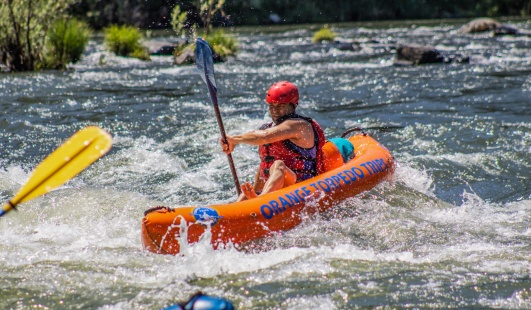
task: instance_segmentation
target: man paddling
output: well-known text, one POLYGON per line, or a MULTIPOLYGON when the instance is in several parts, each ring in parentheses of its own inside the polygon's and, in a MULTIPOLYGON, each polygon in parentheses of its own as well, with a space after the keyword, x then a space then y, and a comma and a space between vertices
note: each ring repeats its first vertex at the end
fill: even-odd
POLYGON ((242 194, 238 197, 238 201, 254 198, 258 195, 272 192, 310 178, 322 173, 324 168, 322 148, 325 142, 325 135, 318 123, 310 118, 294 113, 299 101, 299 92, 295 85, 285 80, 272 85, 267 92, 266 101, 269 107, 269 112, 273 122, 265 124, 258 130, 239 135, 227 136, 227 143, 220 139, 222 150, 229 155, 239 143, 259 146, 259 153, 261 161, 253 186, 248 182, 241 186, 242 194))

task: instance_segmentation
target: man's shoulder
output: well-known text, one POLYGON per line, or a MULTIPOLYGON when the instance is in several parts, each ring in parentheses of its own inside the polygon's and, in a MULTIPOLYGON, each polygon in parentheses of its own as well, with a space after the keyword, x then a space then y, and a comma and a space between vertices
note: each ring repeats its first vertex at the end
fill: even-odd
POLYGON ((311 123, 306 120, 307 119, 299 118, 291 118, 283 122, 284 123, 291 126, 295 125, 296 126, 311 126, 311 123))

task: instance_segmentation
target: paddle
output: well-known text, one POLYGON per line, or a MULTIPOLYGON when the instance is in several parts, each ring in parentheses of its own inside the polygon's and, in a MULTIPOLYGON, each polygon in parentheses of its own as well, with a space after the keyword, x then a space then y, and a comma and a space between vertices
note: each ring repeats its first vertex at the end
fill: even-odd
POLYGON ((44 194, 61 185, 79 173, 106 153, 111 147, 112 143, 112 139, 109 133, 99 127, 93 126, 88 126, 76 133, 41 162, 35 169, 27 182, 19 191, 14 198, 7 203, 0 211, 0 217, 16 207, 19 204, 28 201, 44 194))
MULTIPOLYGON (((200 37, 196 41, 196 49, 195 51, 196 63, 200 76, 207 85, 211 101, 214 106, 216 116, 222 139, 225 143, 227 141, 224 127, 218 105, 217 96, 217 88, 214 75, 214 71, 212 50, 208 43, 200 37)), ((238 195, 241 194, 240 186, 233 159, 231 154, 227 154, 227 156, 238 195)))

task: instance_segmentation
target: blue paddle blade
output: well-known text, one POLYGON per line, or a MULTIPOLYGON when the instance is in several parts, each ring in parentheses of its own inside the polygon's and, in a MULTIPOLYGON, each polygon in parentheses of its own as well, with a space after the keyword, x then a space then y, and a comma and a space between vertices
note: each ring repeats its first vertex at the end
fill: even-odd
POLYGON ((195 58, 196 56, 196 64, 203 81, 211 86, 216 93, 217 91, 217 87, 214 75, 214 71, 212 50, 209 44, 203 38, 198 38, 196 41, 195 58))

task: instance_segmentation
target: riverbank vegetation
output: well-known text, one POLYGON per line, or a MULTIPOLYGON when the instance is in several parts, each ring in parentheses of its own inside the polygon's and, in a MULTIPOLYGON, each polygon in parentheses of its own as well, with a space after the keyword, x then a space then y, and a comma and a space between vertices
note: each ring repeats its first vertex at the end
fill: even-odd
MULTIPOLYGON (((233 0, 225 2, 216 13, 209 16, 212 26, 231 26, 269 24, 316 23, 327 23, 380 20, 423 19, 446 18, 461 18, 515 16, 531 15, 531 1, 527 0, 366 0, 320 0, 308 1, 286 0, 233 0)), ((148 2, 139 0, 109 0, 105 1, 95 0, 81 0, 73 6, 70 12, 75 15, 87 20, 94 29, 101 28, 113 24, 128 24, 144 29, 152 29, 171 28, 171 14, 175 6, 179 5, 181 12, 187 12, 187 22, 191 24, 196 23, 202 27, 204 22, 198 4, 198 0, 153 0, 148 2)))
MULTIPOLYGON (((227 2, 223 0, 155 0, 151 1, 135 0, 2 0, 0 4, 0 69, 4 71, 28 71, 49 68, 65 69, 69 62, 77 61, 91 29, 104 30, 106 47, 119 55, 149 60, 149 51, 141 45, 142 30, 173 28, 185 42, 193 42, 199 33, 209 40, 216 54, 226 57, 237 52, 237 38, 225 35, 222 26, 234 26, 267 24, 334 23, 360 21, 447 18, 469 18, 483 16, 500 16, 531 15, 531 0, 332 0, 316 0, 309 2, 290 0, 234 0, 227 2)), ((313 39, 319 42, 325 40, 333 40, 333 33, 322 31, 313 39)), ((176 55, 186 48, 180 45, 176 50, 176 55)))
POLYGON ((205 40, 210 44, 215 53, 217 53, 221 58, 226 59, 226 57, 233 55, 237 52, 238 48, 238 43, 236 38, 226 35, 222 30, 218 30, 205 37, 205 40))
POLYGON ((140 31, 134 27, 122 25, 113 25, 104 29, 104 43, 107 49, 119 56, 138 58, 142 60, 150 60, 149 50, 140 43, 143 37, 140 31))
POLYGON ((52 23, 47 35, 45 52, 44 57, 45 68, 62 69, 66 69, 68 64, 77 62, 81 57, 90 38, 91 31, 87 24, 74 18, 64 18, 55 21, 52 23))
POLYGON ((322 43, 324 41, 334 41, 337 35, 337 34, 327 27, 323 27, 314 34, 313 38, 313 42, 320 43, 322 43))
MULTIPOLYGON (((57 51, 66 52, 68 48, 60 44, 65 43, 61 40, 48 40, 48 31, 55 21, 60 20, 66 16, 66 11, 76 0, 8 0, 0 2, 0 59, 3 66, 2 70, 11 71, 29 71, 49 67, 47 66, 55 67, 59 64, 50 63, 50 55, 57 51), (48 49, 46 47, 48 41, 48 49)), ((61 56, 55 60, 60 61, 66 59, 61 56)), ((63 39, 70 36, 65 34, 63 39)), ((55 29, 60 32, 58 28, 55 29)))
MULTIPOLYGON (((217 13, 223 12, 223 6, 226 0, 200 0, 197 7, 199 19, 195 19, 195 15, 189 11, 183 11, 179 5, 174 6, 171 16, 171 25, 176 34, 185 38, 187 43, 179 45, 175 50, 174 55, 176 59, 176 63, 180 63, 178 60, 186 50, 189 53, 195 49, 195 38, 199 36, 197 32, 197 28, 202 28, 203 38, 209 43, 212 48, 214 53, 214 57, 216 61, 223 61, 226 57, 236 54, 238 47, 238 43, 236 38, 226 35, 223 29, 219 28, 213 32, 213 20, 217 13)), ((184 61, 185 64, 191 62, 191 57, 184 61)))

